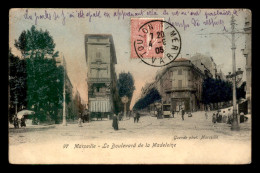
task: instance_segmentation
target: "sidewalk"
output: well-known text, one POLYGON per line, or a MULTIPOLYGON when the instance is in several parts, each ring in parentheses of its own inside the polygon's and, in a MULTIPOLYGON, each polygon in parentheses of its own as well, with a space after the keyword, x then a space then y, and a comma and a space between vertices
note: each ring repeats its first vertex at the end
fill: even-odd
POLYGON ((9 132, 23 132, 32 131, 36 131, 41 130, 54 128, 58 125, 60 124, 43 125, 31 125, 29 124, 25 126, 27 127, 20 127, 19 125, 19 128, 14 128, 14 125, 9 123, 9 132))

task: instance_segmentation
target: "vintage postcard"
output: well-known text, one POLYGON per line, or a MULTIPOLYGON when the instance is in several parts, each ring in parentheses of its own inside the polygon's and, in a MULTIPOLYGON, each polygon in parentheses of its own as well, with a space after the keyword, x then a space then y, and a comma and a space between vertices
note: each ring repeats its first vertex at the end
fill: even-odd
POLYGON ((9 10, 9 81, 8 85, 9 99, 8 129, 9 139, 9 163, 14 164, 251 164, 251 119, 252 115, 251 110, 251 38, 252 14, 249 9, 181 9, 170 8, 166 9, 96 8, 14 8, 9 10))

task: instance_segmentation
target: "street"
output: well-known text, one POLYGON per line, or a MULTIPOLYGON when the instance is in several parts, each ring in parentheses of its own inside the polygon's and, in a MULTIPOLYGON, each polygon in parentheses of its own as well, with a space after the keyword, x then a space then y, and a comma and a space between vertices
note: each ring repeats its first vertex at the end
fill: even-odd
POLYGON ((212 112, 208 113, 208 119, 206 119, 203 112, 195 112, 192 117, 185 116, 184 122, 179 113, 173 118, 158 119, 150 115, 141 116, 139 123, 134 123, 133 117, 119 122, 119 130, 115 131, 112 127, 112 120, 94 121, 90 123, 82 123, 83 127, 78 127, 78 123, 70 123, 66 126, 59 125, 39 126, 28 126, 24 128, 17 129, 9 128, 9 161, 15 163, 62 163, 128 163, 184 163, 213 163, 233 163, 249 163, 251 156, 251 118, 248 114, 248 121, 240 124, 240 131, 230 131, 230 124, 220 123, 212 124, 212 112), (139 159, 132 160, 131 154, 140 154, 139 159), (238 156, 234 158, 234 154, 238 156), (149 158, 153 156, 153 159, 149 158))

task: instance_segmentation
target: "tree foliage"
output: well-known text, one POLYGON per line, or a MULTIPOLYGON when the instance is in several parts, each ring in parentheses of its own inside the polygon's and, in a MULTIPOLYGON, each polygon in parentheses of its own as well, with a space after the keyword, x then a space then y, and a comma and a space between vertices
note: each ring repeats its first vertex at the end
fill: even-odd
POLYGON ((28 88, 27 93, 28 107, 38 112, 42 112, 38 118, 43 121, 46 120, 46 116, 50 114, 50 118, 55 119, 57 114, 57 109, 61 108, 63 99, 63 67, 57 67, 54 59, 46 59, 40 55, 40 57, 36 56, 34 59, 30 58, 26 59, 27 65, 27 80, 28 88))
POLYGON ((9 78, 10 96, 9 94, 10 102, 10 119, 15 113, 15 107, 17 103, 17 111, 19 111, 23 108, 21 107, 26 107, 26 97, 27 83, 27 79, 26 64, 25 60, 13 55, 10 49, 9 50, 9 55, 8 53, 9 63, 9 78))
MULTIPOLYGON (((58 115, 58 109, 62 109, 63 96, 64 68, 61 66, 57 67, 55 59, 58 55, 58 53, 55 49, 55 45, 54 41, 52 37, 48 31, 37 30, 35 26, 32 26, 30 30, 23 31, 17 40, 15 40, 15 47, 20 50, 22 54, 25 59, 26 67, 24 68, 26 71, 26 82, 27 80, 26 97, 27 105, 28 109, 34 110, 36 112, 35 116, 41 121, 49 119, 55 120, 57 122, 59 118, 58 115)), ((66 102, 71 102, 70 97, 71 93, 66 89, 66 102)))
POLYGON ((25 57, 31 56, 29 57, 41 56, 49 56, 53 58, 58 57, 58 52, 55 52, 55 45, 54 41, 52 37, 47 30, 45 31, 41 30, 43 29, 37 30, 35 26, 33 25, 30 30, 24 31, 21 34, 18 39, 19 40, 15 40, 15 47, 20 50, 24 58, 25 57))
POLYGON ((224 102, 232 100, 232 84, 229 82, 218 79, 208 78, 206 78, 203 83, 202 100, 203 103, 206 104, 215 103, 224 102))
POLYGON ((138 110, 146 108, 146 107, 155 102, 161 100, 161 96, 156 88, 152 88, 148 93, 147 95, 146 95, 142 98, 138 100, 135 104, 133 108, 134 110, 138 110))
POLYGON ((239 88, 238 87, 236 91, 237 97, 237 99, 244 98, 246 97, 246 93, 245 89, 246 85, 246 82, 243 82, 241 86, 239 88))
POLYGON ((135 89, 134 82, 134 80, 132 75, 129 71, 128 73, 123 72, 119 74, 119 78, 117 82, 117 84, 119 95, 120 97, 127 96, 128 98, 132 98, 133 93, 135 89))

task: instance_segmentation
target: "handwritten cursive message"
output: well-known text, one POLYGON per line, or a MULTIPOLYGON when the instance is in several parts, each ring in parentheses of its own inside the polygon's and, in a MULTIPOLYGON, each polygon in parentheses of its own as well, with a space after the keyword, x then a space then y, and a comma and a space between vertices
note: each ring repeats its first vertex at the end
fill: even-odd
POLYGON ((229 25, 229 23, 225 23, 223 19, 224 16, 232 16, 230 15, 238 16, 241 9, 211 9, 207 10, 195 9, 166 9, 162 10, 154 9, 115 9, 111 10, 99 9, 74 9, 67 10, 53 9, 49 10, 49 9, 39 11, 34 9, 26 9, 23 15, 23 19, 32 21, 36 26, 42 21, 48 21, 61 22, 62 25, 65 26, 68 20, 83 20, 90 23, 98 21, 100 19, 126 20, 128 20, 131 18, 146 18, 144 17, 153 18, 163 18, 170 23, 176 27, 181 29, 186 30, 190 28, 204 26, 208 26, 212 27, 221 26, 224 30, 226 24, 229 25))

